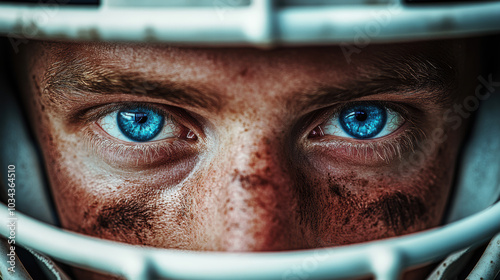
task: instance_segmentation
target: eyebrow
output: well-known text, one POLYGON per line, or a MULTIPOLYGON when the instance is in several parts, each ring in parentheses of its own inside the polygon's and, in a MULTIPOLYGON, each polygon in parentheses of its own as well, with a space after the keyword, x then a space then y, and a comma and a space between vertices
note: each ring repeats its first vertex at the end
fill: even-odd
POLYGON ((116 94, 116 93, 150 97, 163 99, 175 105, 184 105, 218 111, 222 105, 218 95, 203 85, 192 83, 188 85, 184 83, 174 82, 167 79, 159 81, 152 80, 147 78, 141 73, 133 71, 129 72, 116 70, 102 65, 94 65, 85 59, 80 59, 76 60, 62 60, 55 63, 49 68, 45 74, 44 79, 49 99, 53 101, 63 99, 72 100, 83 93, 89 93, 96 95, 116 94))
POLYGON ((451 59, 425 57, 422 55, 406 56, 404 60, 400 57, 383 57, 374 62, 372 65, 368 65, 366 70, 360 69, 356 77, 340 86, 325 86, 321 85, 312 90, 302 94, 301 99, 302 104, 306 108, 340 102, 344 102, 363 97, 388 93, 402 95, 407 97, 422 98, 430 98, 435 103, 439 105, 446 106, 453 100, 452 93, 458 89, 458 72, 455 66, 451 63, 451 59))
MULTIPOLYGON (((309 90, 299 90, 294 95, 296 104, 300 104, 302 110, 344 102, 367 96, 386 93, 399 94, 410 96, 416 93, 426 93, 414 97, 421 98, 430 98, 435 103, 444 107, 451 102, 452 98, 450 93, 457 89, 458 81, 457 69, 452 65, 450 57, 446 59, 421 55, 409 55, 403 56, 386 54, 371 61, 372 63, 360 68, 353 79, 340 85, 317 85, 309 90)), ((189 106, 218 112, 224 104, 218 93, 201 84, 192 83, 187 84, 168 80, 154 81, 147 78, 142 73, 131 71, 120 71, 105 66, 93 64, 85 59, 66 59, 53 63, 45 74, 45 82, 50 100, 59 100, 63 98, 71 100, 80 93, 105 94, 117 93, 160 98, 178 106, 189 106)))

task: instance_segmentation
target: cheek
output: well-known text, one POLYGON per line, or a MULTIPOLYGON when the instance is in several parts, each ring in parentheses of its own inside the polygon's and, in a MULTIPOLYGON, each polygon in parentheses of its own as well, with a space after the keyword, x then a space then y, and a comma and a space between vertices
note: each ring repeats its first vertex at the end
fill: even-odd
MULTIPOLYGON (((62 226, 67 229, 98 237, 135 244, 175 248, 183 247, 189 235, 189 226, 185 223, 186 217, 189 213, 190 202, 185 200, 191 196, 172 186, 170 173, 158 171, 156 175, 142 173, 118 174, 121 172, 110 172, 89 153, 83 145, 57 128, 57 121, 42 123, 38 134, 44 155, 49 179, 55 203, 62 226)), ((192 162, 173 170, 179 169, 179 174, 183 174, 192 168, 192 162)))
MULTIPOLYGON (((377 174, 369 177, 363 176, 363 172, 347 171, 339 173, 322 180, 316 180, 312 185, 304 184, 297 187, 301 192, 300 196, 304 198, 300 204, 300 211, 304 220, 310 225, 312 239, 310 241, 315 246, 322 246, 342 245, 401 235, 418 231, 439 225, 441 221, 446 204, 453 176, 452 170, 454 165, 453 149, 447 149, 443 146, 438 149, 433 156, 429 157, 424 164, 413 168, 412 172, 402 176, 398 176, 389 171, 370 173, 377 174)), ((297 181, 305 181, 305 176, 297 181)))
MULTIPOLYGON (((209 178, 202 178, 197 182, 198 186, 187 186, 169 191, 158 191, 164 188, 151 182, 140 184, 131 180, 126 182, 110 180, 111 176, 97 175, 89 171, 79 159, 78 155, 71 153, 75 150, 62 139, 54 138, 51 134, 44 143, 49 174, 57 207, 64 227, 76 231, 104 238, 136 244, 175 248, 185 248, 200 247, 205 237, 196 233, 213 227, 205 217, 213 215, 214 209, 203 208, 195 201, 202 201, 203 197, 210 196, 209 188, 203 188, 209 178), (201 188, 208 192, 200 192, 201 188)), ((452 176, 450 169, 453 165, 449 151, 440 149, 435 158, 440 160, 428 160, 426 164, 406 177, 397 177, 387 173, 365 179, 362 172, 343 172, 324 180, 310 180, 304 174, 296 179, 298 221, 293 222, 301 227, 310 247, 320 247, 355 243, 409 233, 435 226, 439 224, 444 208, 452 176)))
POLYGON ((108 180, 113 176, 92 176, 76 166, 66 165, 63 159, 60 166, 55 165, 49 169, 49 175, 59 216, 63 227, 78 232, 102 238, 134 244, 173 248, 183 248, 188 241, 190 226, 186 221, 190 215, 190 202, 185 200, 190 195, 183 195, 181 190, 165 190, 165 186, 158 182, 143 180, 142 184, 140 179, 126 181, 116 180, 108 180))

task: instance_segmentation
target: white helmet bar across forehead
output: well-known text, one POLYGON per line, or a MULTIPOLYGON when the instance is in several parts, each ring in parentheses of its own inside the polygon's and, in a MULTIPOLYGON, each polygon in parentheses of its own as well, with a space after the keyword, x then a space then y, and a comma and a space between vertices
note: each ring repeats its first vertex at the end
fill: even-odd
MULTIPOLYGON (((141 1, 119 0, 109 0, 95 1, 95 5, 71 5, 71 0, 50 0, 28 5, 0 1, 0 33, 12 38, 27 39, 54 39, 155 42, 165 42, 181 44, 226 45, 247 45, 265 47, 277 45, 297 45, 343 43, 355 44, 360 48, 371 42, 390 42, 442 38, 462 37, 496 32, 500 30, 500 1, 476 1, 452 3, 430 3, 416 0, 410 1, 384 0, 365 1, 327 0, 283 0, 279 1, 261 0, 213 0, 171 1, 151 0, 141 1)), ((88 2, 83 0, 76 3, 88 2)))

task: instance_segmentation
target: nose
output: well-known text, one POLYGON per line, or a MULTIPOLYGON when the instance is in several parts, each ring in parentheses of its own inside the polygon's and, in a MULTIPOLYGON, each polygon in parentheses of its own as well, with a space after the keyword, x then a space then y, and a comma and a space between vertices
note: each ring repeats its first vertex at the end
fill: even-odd
POLYGON ((293 181, 290 150, 284 140, 278 137, 272 139, 255 132, 244 133, 222 145, 218 157, 210 173, 212 183, 209 187, 213 189, 210 201, 215 205, 207 205, 207 208, 213 207, 210 227, 206 229, 212 236, 214 250, 227 251, 273 251, 295 249, 306 247, 301 229, 298 225, 299 221, 297 207, 298 196, 293 181))

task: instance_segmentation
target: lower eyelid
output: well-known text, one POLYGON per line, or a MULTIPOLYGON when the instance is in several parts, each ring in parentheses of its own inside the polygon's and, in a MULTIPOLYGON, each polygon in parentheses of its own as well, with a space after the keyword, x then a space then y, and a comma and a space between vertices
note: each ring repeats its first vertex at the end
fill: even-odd
POLYGON ((309 139, 307 149, 314 153, 318 153, 317 157, 328 158, 332 161, 337 161, 344 164, 350 164, 356 166, 380 166, 380 164, 388 164, 396 160, 400 160, 408 153, 415 150, 420 142, 426 137, 423 131, 409 123, 405 123, 394 132, 388 135, 378 138, 364 140, 352 139, 347 139, 342 137, 332 136, 327 136, 320 138, 309 139))
POLYGON ((105 133, 97 124, 89 126, 84 132, 83 140, 85 145, 92 155, 108 164, 109 166, 121 169, 150 168, 161 165, 168 164, 173 164, 187 158, 194 157, 198 151, 197 147, 185 141, 174 138, 161 141, 157 141, 145 143, 118 141, 105 133))

